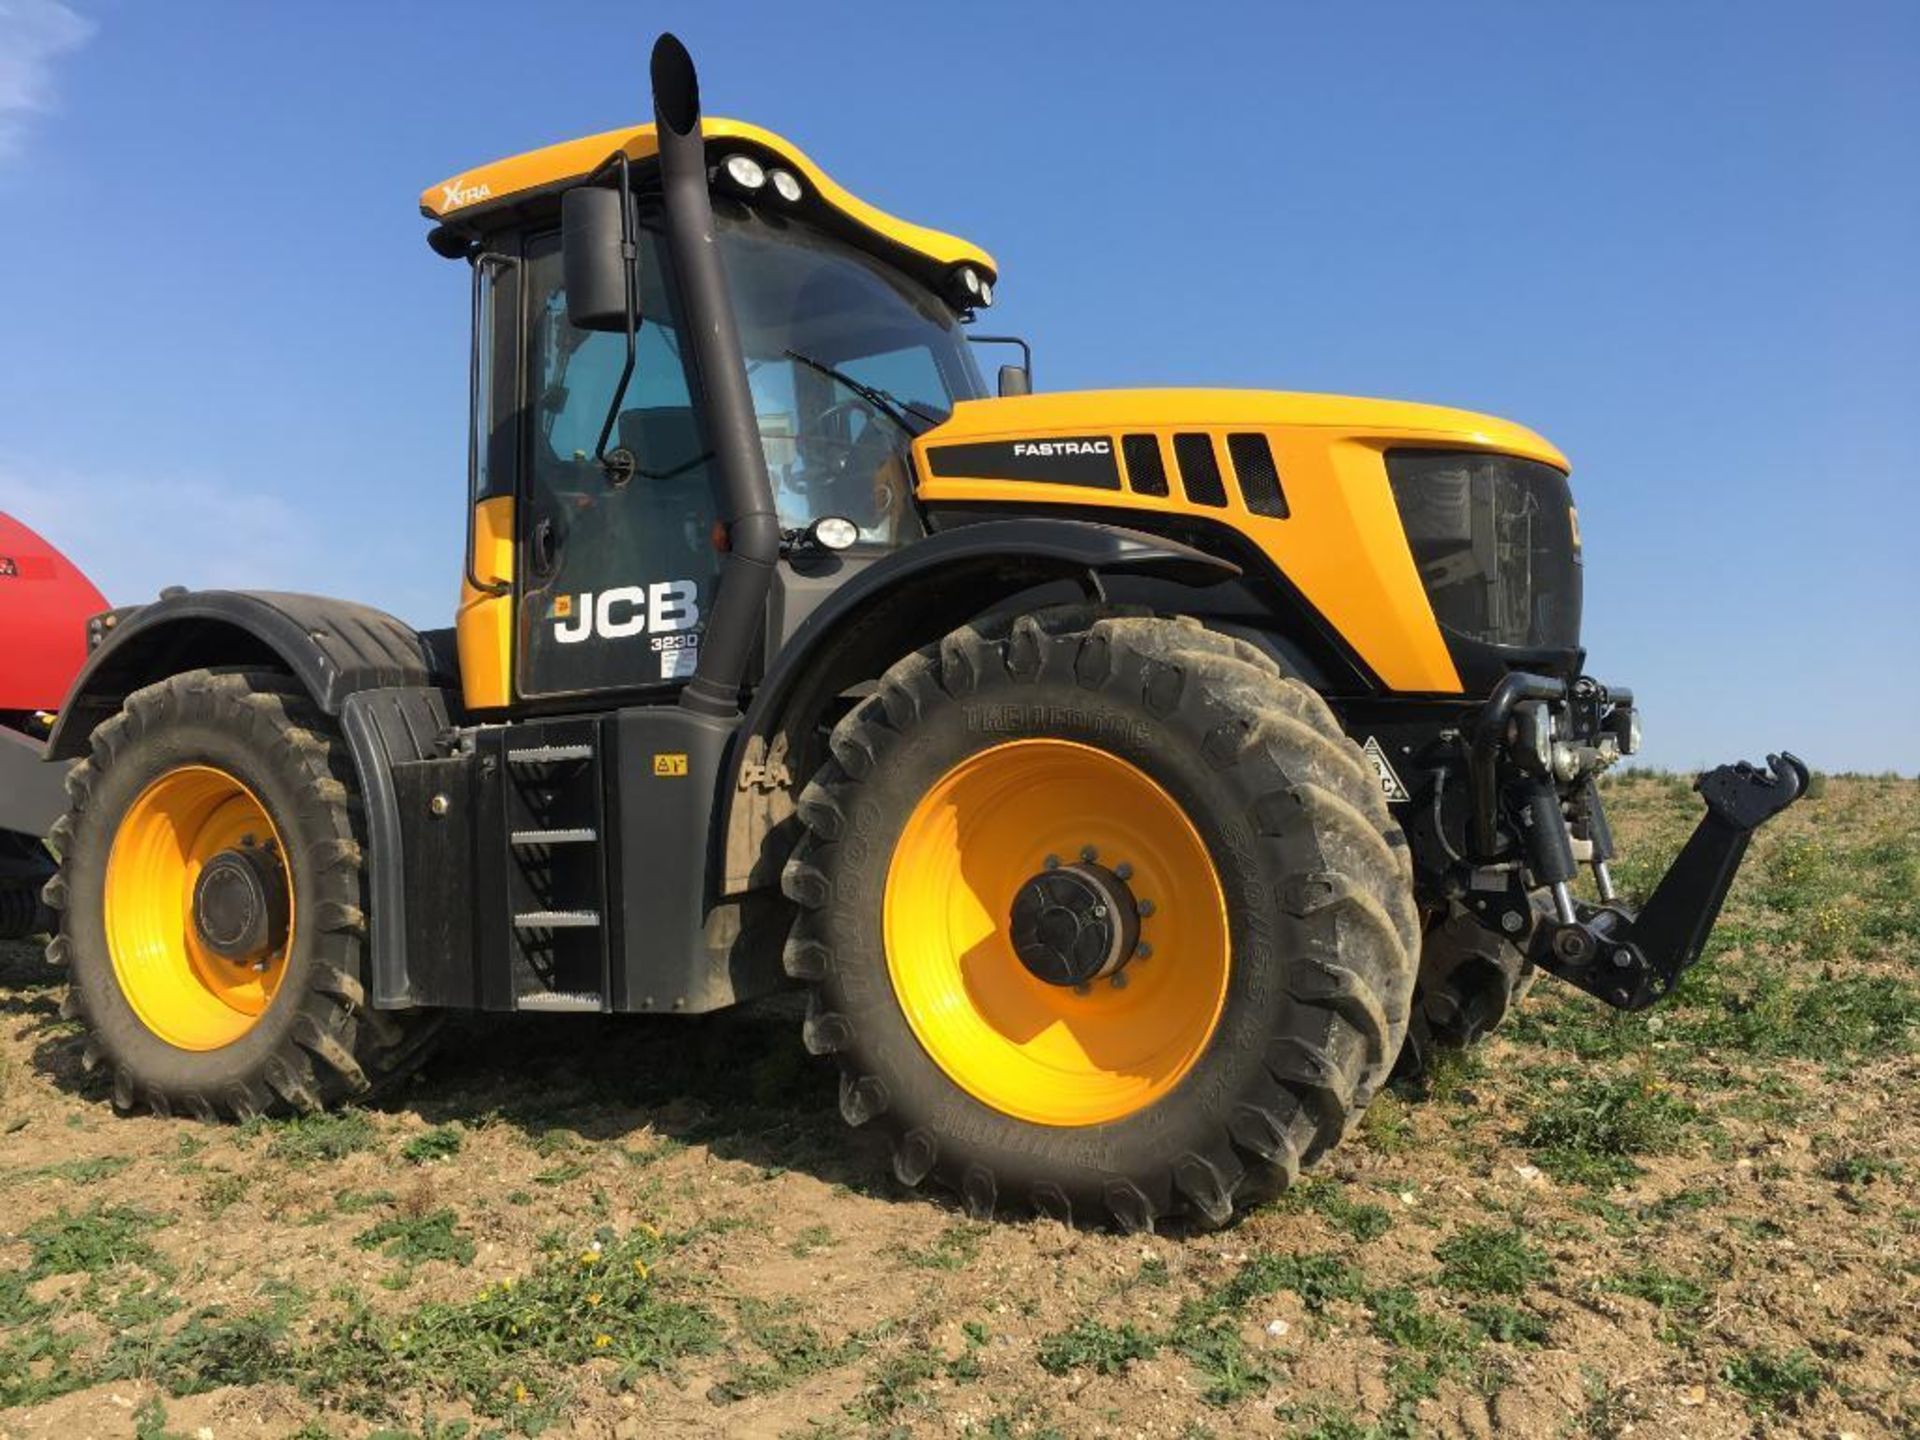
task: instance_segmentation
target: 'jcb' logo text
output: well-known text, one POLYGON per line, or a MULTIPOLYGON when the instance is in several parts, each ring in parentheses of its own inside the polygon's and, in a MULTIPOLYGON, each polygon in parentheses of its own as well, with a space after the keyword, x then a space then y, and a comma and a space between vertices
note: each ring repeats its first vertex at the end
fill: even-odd
POLYGON ((619 639, 650 632, 657 634, 693 630, 702 615, 697 600, 697 584, 689 579, 616 587, 597 593, 557 596, 552 604, 553 634, 558 643, 574 645, 590 638, 619 639))

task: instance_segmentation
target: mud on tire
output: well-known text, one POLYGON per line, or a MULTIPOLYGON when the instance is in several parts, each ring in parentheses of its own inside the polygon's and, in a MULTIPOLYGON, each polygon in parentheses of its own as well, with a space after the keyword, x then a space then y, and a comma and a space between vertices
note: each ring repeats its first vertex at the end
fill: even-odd
POLYGON ((844 1118, 886 1128, 902 1183, 936 1182, 958 1192, 975 1217, 1019 1208, 1141 1231, 1172 1215, 1223 1224, 1239 1198, 1289 1182, 1341 1138, 1389 1074, 1405 1038, 1420 936, 1407 852, 1368 763, 1312 689, 1283 675, 1258 649, 1183 620, 1073 608, 963 629, 898 663, 833 732, 830 755, 799 801, 805 833, 784 874, 784 890, 800 909, 784 954, 788 972, 813 987, 804 1035, 809 1049, 838 1056, 844 1118), (1226 903, 1229 958, 1224 1000, 1204 1050, 1171 1090, 1135 1113, 1095 1125, 1034 1124, 982 1103, 947 1075, 916 1037, 890 980, 882 914, 890 860, 908 817, 935 779, 974 753, 1025 737, 1075 740, 1132 764, 1173 797, 1203 839, 1226 903))
POLYGON ((88 1031, 83 1058, 88 1070, 107 1067, 115 1107, 238 1120, 291 1109, 312 1110, 371 1092, 409 1072, 424 1056, 438 1026, 436 1014, 382 1014, 368 1007, 363 972, 366 927, 363 822, 351 760, 335 728, 290 678, 277 672, 200 670, 183 673, 135 692, 91 737, 90 754, 68 773, 69 810, 51 834, 62 863, 44 896, 61 920, 48 956, 71 971, 65 1013, 88 1031), (120 984, 105 930, 106 872, 121 819, 147 786, 173 769, 194 765, 218 767, 257 795, 281 837, 297 913, 276 990, 255 1023, 231 1043, 205 1050, 180 1049, 155 1033, 135 1012, 120 984))

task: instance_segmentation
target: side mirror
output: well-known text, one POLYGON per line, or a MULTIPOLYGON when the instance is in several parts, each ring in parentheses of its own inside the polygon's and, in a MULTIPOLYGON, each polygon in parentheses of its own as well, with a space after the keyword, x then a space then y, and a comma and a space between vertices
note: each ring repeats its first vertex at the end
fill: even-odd
POLYGON ((622 255, 627 243, 620 190, 587 185, 567 191, 562 195, 562 261, 567 313, 572 326, 587 331, 626 333, 630 305, 635 323, 639 321, 638 276, 622 255))
POLYGON ((1002 364, 998 371, 998 393, 1002 398, 1029 395, 1031 391, 1030 373, 1024 365, 1002 364))

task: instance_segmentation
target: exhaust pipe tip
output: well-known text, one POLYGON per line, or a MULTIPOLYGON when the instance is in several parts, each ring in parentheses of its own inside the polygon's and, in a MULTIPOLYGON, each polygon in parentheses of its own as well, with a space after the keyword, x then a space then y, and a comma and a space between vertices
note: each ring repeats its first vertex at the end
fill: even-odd
POLYGON ((692 57, 683 43, 670 32, 662 32, 653 46, 650 62, 650 75, 656 122, 681 136, 691 135, 701 123, 698 78, 692 57))

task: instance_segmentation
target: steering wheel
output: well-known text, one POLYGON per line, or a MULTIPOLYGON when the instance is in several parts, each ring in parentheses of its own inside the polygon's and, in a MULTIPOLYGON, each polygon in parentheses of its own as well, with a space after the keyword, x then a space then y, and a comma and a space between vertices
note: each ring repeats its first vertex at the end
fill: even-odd
MULTIPOLYGON (((835 403, 823 410, 797 439, 797 448, 806 462, 807 478, 794 488, 805 494, 835 496, 855 482, 866 484, 892 452, 887 432, 890 425, 881 411, 863 399, 853 398, 835 403), (837 429, 852 432, 855 415, 862 421, 858 433, 846 439, 831 432, 837 429)), ((839 506, 834 512, 853 514, 858 518, 871 512, 877 501, 870 489, 860 494, 854 512, 839 506)))

